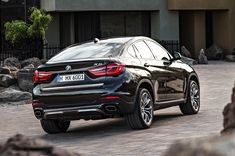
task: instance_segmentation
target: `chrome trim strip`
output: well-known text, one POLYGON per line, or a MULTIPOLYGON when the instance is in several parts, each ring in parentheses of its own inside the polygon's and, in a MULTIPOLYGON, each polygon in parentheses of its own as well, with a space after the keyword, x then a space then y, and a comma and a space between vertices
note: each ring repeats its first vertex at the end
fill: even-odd
POLYGON ((101 87, 105 84, 104 83, 100 83, 98 84, 94 84, 82 85, 70 86, 56 87, 41 88, 40 87, 41 91, 50 91, 65 90, 77 89, 90 88, 97 87, 101 87))
POLYGON ((60 111, 54 111, 54 113, 51 109, 51 112, 47 111, 44 112, 44 118, 45 118, 49 115, 58 115, 63 114, 69 112, 67 113, 77 111, 78 113, 93 112, 97 112, 103 114, 105 114, 103 111, 97 108, 93 108, 95 109, 88 109, 74 110, 60 111))

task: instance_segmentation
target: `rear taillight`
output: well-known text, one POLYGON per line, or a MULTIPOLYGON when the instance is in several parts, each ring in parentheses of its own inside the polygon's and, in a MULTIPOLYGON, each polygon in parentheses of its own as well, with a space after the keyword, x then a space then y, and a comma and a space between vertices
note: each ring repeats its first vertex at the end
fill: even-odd
POLYGON ((109 76, 117 76, 123 73, 125 69, 125 66, 123 64, 115 63, 111 63, 105 66, 101 66, 89 69, 89 71, 88 69, 89 73, 96 77, 109 76))
POLYGON ((52 73, 50 72, 44 72, 36 70, 34 74, 34 83, 45 83, 50 81, 52 77, 52 73))

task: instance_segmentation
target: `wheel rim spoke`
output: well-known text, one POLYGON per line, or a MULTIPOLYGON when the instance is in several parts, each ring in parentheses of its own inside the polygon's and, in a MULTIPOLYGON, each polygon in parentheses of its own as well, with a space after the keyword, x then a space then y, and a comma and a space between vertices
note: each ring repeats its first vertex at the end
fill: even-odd
POLYGON ((198 85, 195 83, 194 82, 191 86, 190 91, 191 102, 192 106, 195 111, 198 111, 200 103, 200 95, 198 85))
POLYGON ((149 94, 145 92, 145 93, 142 94, 141 99, 141 105, 140 103, 141 107, 141 114, 143 119, 146 124, 150 124, 152 120, 153 116, 153 107, 151 105, 151 99, 149 94))

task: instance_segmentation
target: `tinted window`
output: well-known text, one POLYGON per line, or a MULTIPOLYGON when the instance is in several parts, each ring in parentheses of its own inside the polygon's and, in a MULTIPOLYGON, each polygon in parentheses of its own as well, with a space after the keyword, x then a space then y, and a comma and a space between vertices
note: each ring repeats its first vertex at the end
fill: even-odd
POLYGON ((147 59, 154 59, 154 57, 152 53, 148 47, 145 42, 141 41, 139 42, 138 42, 134 44, 137 49, 139 52, 142 58, 147 59))
POLYGON ((55 56, 50 60, 48 61, 51 62, 63 61, 72 60, 82 59, 93 58, 102 58, 113 57, 119 55, 119 48, 120 48, 122 44, 118 43, 105 43, 99 42, 101 43, 88 43, 77 46, 70 47, 64 50, 55 56))
POLYGON ((151 41, 146 41, 146 42, 150 48, 151 50, 154 54, 159 60, 170 60, 170 58, 167 51, 164 49, 159 45, 151 41))
POLYGON ((134 46, 130 46, 127 51, 127 55, 130 57, 134 57, 135 59, 136 56, 135 51, 133 47, 134 46))

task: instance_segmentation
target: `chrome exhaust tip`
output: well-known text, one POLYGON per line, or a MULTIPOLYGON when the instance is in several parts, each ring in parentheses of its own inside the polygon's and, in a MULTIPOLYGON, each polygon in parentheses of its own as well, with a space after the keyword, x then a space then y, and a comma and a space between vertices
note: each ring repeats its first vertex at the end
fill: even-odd
POLYGON ((37 118, 42 118, 42 112, 38 110, 37 110, 35 111, 34 112, 34 113, 37 118))
POLYGON ((116 106, 111 105, 107 105, 106 107, 105 105, 105 110, 108 112, 117 112, 117 110, 118 110, 116 106))

